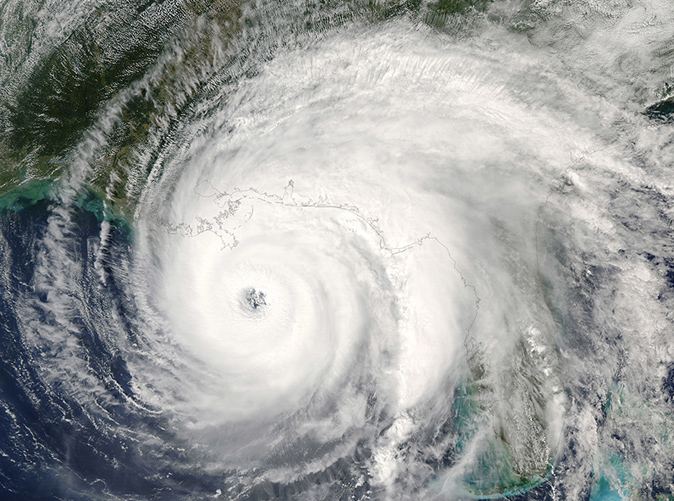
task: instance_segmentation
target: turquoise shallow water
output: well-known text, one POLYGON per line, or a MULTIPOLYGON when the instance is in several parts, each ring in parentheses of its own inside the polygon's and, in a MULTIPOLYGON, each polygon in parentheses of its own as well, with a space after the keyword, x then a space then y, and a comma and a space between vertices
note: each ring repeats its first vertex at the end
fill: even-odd
MULTIPOLYGON (((594 484, 590 495, 590 499, 601 499, 618 500, 626 498, 630 496, 625 492, 613 487, 611 481, 602 476, 594 484)), ((626 487, 630 485, 630 480, 628 472, 626 472, 621 460, 619 457, 612 457, 610 463, 612 468, 614 469, 619 481, 621 485, 626 487)))

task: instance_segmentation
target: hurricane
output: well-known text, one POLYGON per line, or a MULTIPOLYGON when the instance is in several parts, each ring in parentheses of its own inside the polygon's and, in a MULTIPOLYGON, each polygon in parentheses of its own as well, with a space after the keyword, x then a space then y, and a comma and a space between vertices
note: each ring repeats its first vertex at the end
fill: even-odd
POLYGON ((139 499, 316 500, 665 500, 674 497, 674 387, 674 12, 665 0, 443 0, 333 1, 203 0, 7 0, 0 5, 0 494, 3 499, 106 500, 139 499))

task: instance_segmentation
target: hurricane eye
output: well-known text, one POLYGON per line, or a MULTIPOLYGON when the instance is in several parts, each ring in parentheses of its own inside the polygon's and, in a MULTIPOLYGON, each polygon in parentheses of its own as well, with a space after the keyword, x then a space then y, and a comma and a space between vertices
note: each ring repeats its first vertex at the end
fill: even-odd
POLYGON ((245 307, 249 310, 260 310, 268 306, 268 302, 266 294, 262 291, 258 290, 254 288, 250 288, 244 292, 244 303, 245 307))

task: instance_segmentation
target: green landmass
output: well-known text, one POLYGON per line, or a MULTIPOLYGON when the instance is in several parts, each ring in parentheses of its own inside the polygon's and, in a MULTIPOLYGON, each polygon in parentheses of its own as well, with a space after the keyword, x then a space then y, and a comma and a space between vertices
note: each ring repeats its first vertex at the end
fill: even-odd
MULTIPOLYGON (((215 53, 241 32, 246 21, 242 21, 243 0, 183 0, 177 8, 161 10, 162 1, 131 1, 125 8, 101 6, 89 13, 83 23, 42 58, 19 88, 5 95, 0 103, 0 117, 7 126, 0 134, 0 197, 31 180, 51 180, 60 177, 70 162, 72 152, 96 123, 108 103, 117 98, 123 103, 121 120, 105 133, 106 146, 94 160, 93 173, 88 180, 88 188, 109 203, 116 214, 131 218, 142 186, 130 182, 130 178, 145 180, 152 165, 139 165, 134 154, 153 137, 161 138, 170 132, 171 124, 167 124, 167 110, 171 110, 173 120, 179 120, 182 113, 209 83, 211 78, 227 66, 228 60, 216 61, 215 53), (172 44, 180 47, 180 51, 157 66, 159 58, 171 53, 172 44), (128 96, 119 95, 141 81, 147 82, 128 96), (146 78, 150 71, 154 71, 152 79, 146 78)), ((327 27, 360 18, 375 22, 404 14, 416 16, 433 26, 442 27, 449 16, 484 10, 490 0, 441 0, 425 5, 419 0, 337 2, 333 0, 307 2, 304 22, 300 19, 297 29, 321 31, 327 27)), ((26 38, 26 50, 30 52, 30 39, 38 21, 27 17, 16 24, 16 36, 26 38)), ((240 55, 230 54, 232 60, 240 55)))

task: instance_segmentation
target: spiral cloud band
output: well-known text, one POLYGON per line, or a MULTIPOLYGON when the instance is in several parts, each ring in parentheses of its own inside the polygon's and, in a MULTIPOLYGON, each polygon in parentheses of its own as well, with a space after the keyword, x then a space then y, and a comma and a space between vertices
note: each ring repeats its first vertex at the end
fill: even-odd
MULTIPOLYGON (((375 424, 383 430, 373 446, 373 479, 388 487, 409 467, 398 449, 452 414, 449 398, 461 380, 483 370, 474 346, 483 346, 495 367, 482 382, 517 407, 497 409, 503 424, 477 424, 473 456, 467 454, 459 468, 469 468, 494 438, 494 426, 504 426, 514 459, 544 474, 559 448, 564 399, 554 345, 558 332, 540 288, 536 234, 540 209, 551 188, 548 183, 572 167, 571 158, 595 147, 591 135, 548 112, 533 113, 506 86, 530 61, 514 61, 508 73, 497 55, 436 40, 404 23, 392 23, 383 30, 338 34, 303 51, 280 55, 256 77, 244 83, 215 121, 221 120, 229 128, 199 137, 184 155, 180 180, 147 246, 160 251, 158 269, 162 304, 177 340, 200 363, 219 376, 198 394, 185 397, 189 407, 198 409, 195 427, 271 421, 274 426, 301 411, 303 424, 284 427, 284 438, 307 435, 323 443, 375 424), (503 367, 521 342, 526 343, 531 365, 502 388, 503 367), (326 423, 325 407, 337 399, 341 410, 326 423), (518 242, 516 253, 509 249, 508 240, 518 242)), ((278 438, 264 447, 288 446, 278 438)))

